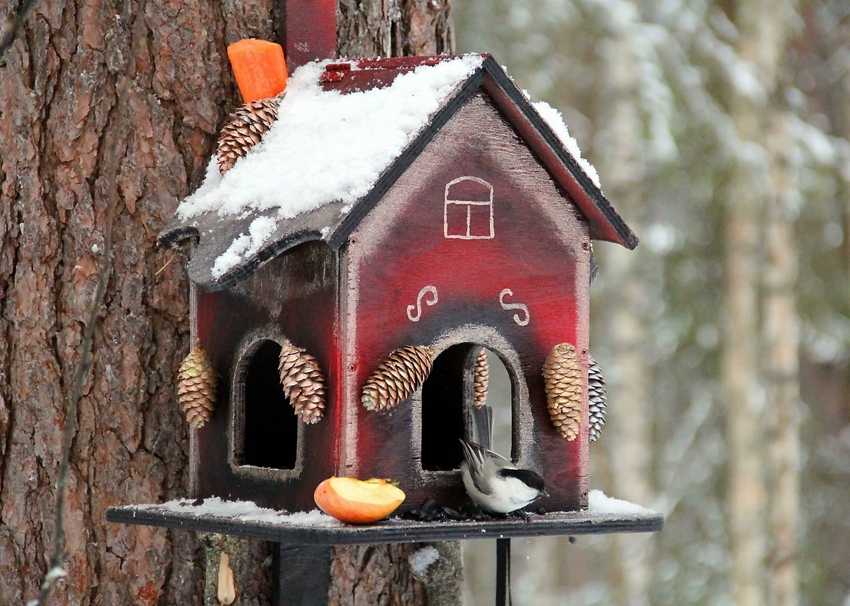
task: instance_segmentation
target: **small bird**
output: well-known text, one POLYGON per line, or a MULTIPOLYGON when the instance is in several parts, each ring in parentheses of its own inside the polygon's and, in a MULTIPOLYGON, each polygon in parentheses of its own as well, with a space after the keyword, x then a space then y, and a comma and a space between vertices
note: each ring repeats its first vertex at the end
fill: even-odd
POLYGON ((471 499, 481 508, 492 513, 506 514, 523 508, 541 496, 549 496, 545 490, 543 478, 535 471, 517 468, 513 463, 500 455, 473 442, 460 440, 464 453, 464 460, 461 465, 462 477, 465 488, 471 499))

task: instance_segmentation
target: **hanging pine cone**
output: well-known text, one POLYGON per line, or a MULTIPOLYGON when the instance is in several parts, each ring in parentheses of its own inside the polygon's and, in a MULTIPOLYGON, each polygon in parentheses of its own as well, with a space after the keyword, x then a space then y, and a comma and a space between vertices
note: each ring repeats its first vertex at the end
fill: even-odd
POLYGON ((406 399, 420 387, 430 372, 435 356, 434 350, 427 346, 406 346, 395 350, 382 362, 365 383, 362 392, 361 401, 366 410, 383 412, 393 409, 402 401, 406 399))
POLYGON ((260 142, 263 136, 271 127, 278 115, 278 107, 282 97, 275 97, 250 102, 238 108, 231 113, 219 135, 217 147, 217 157, 220 173, 223 174, 232 168, 239 159, 245 156, 252 147, 260 142))
POLYGON ((214 411, 216 390, 216 377, 205 351, 201 347, 191 349, 189 354, 185 357, 178 370, 177 395, 178 402, 189 425, 195 429, 199 429, 207 423, 214 411))
POLYGON ((600 367, 593 357, 589 357, 588 378, 589 424, 589 438, 591 442, 596 442, 599 438, 606 422, 607 410, 607 390, 605 380, 600 367))
POLYGON ((313 424, 319 422, 323 417, 325 406, 325 380, 317 359, 305 350, 288 341, 282 345, 279 360, 279 372, 280 382, 285 395, 289 400, 297 416, 306 424, 313 424))
POLYGON ((551 421, 560 434, 568 441, 574 441, 579 434, 582 412, 582 373, 577 354, 573 345, 566 343, 562 343, 555 346, 545 361, 543 368, 543 374, 547 398, 547 406, 551 421))
POLYGON ((473 403, 476 408, 481 408, 486 404, 489 378, 489 370, 486 350, 482 347, 477 354, 473 371, 473 403))

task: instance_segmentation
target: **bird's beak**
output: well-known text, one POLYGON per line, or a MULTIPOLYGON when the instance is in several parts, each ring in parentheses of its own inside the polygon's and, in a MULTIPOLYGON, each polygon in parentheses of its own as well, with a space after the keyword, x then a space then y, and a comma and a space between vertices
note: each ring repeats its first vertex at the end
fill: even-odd
POLYGON ((549 497, 550 495, 547 490, 543 489, 541 492, 541 496, 544 497, 549 497))

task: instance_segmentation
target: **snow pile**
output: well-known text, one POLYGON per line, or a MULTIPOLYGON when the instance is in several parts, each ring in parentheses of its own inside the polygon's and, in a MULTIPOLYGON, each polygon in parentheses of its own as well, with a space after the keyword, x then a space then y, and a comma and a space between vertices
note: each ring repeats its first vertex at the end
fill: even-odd
POLYGON ((341 522, 316 509, 308 512, 298 512, 288 513, 284 511, 260 507, 251 501, 229 501, 216 497, 204 498, 198 505, 188 499, 177 499, 158 505, 140 505, 135 508, 139 510, 149 509, 166 510, 176 513, 184 513, 196 516, 209 516, 237 520, 247 522, 260 522, 318 527, 334 527, 341 526, 341 522))
POLYGON ((254 219, 250 225, 248 234, 242 234, 234 239, 226 251, 216 258, 211 271, 214 278, 219 278, 225 273, 237 265, 244 259, 249 258, 258 252, 263 245, 270 239, 276 228, 276 222, 272 218, 264 216, 254 219))
POLYGON ((610 497, 600 490, 591 490, 588 496, 588 510, 593 513, 607 515, 633 516, 634 515, 657 515, 657 512, 627 501, 610 497))
POLYGON ((577 142, 571 135, 561 112, 544 101, 539 101, 531 104, 541 117, 558 137, 568 152, 576 161, 580 167, 591 180, 597 188, 601 188, 599 176, 595 168, 587 159, 583 158, 580 148, 577 142))
MULTIPOLYGON (((396 77, 389 86, 348 93, 324 90, 319 82, 329 61, 314 62, 301 66, 292 76, 278 110, 278 118, 259 144, 225 174, 221 176, 215 156, 210 159, 203 184, 179 205, 176 215, 180 221, 192 221, 207 213, 240 220, 261 213, 215 260, 211 269, 212 278, 218 279, 257 253, 273 239, 279 222, 336 202, 342 204, 342 215, 374 187, 378 179, 428 124, 433 116, 483 63, 482 55, 468 55, 429 65, 421 65, 396 77)), ((575 139, 571 136, 560 112, 543 101, 532 105, 595 185, 599 188, 599 177, 594 167, 583 157, 575 139)), ((350 70, 359 70, 357 63, 351 62, 350 70)), ((330 230, 326 227, 322 232, 324 238, 330 230)))
POLYGON ((430 566, 439 560, 440 556, 438 550, 434 547, 429 545, 422 548, 411 554, 408 558, 408 562, 411 569, 415 576, 420 577, 424 576, 427 572, 430 566))
POLYGON ((429 66, 423 65, 397 77, 389 87, 345 94, 322 90, 319 79, 328 61, 310 63, 298 68, 289 81, 287 91, 279 107, 279 117, 260 143, 248 153, 249 162, 240 161, 222 177, 212 158, 203 186, 180 204, 177 213, 182 221, 213 211, 221 215, 238 216, 250 211, 277 209, 279 218, 289 218, 335 201, 351 204, 369 192, 381 174, 400 154, 448 98, 483 62, 481 55, 468 55, 429 66))

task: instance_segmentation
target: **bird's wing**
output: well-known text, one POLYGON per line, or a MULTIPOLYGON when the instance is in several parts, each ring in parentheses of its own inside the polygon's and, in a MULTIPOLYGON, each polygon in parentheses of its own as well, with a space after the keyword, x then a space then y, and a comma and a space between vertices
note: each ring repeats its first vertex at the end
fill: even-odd
POLYGON ((468 466, 471 480, 477 489, 484 494, 490 494, 492 490, 489 479, 494 473, 493 463, 491 459, 488 455, 489 451, 476 443, 460 440, 464 452, 464 456, 468 466))

